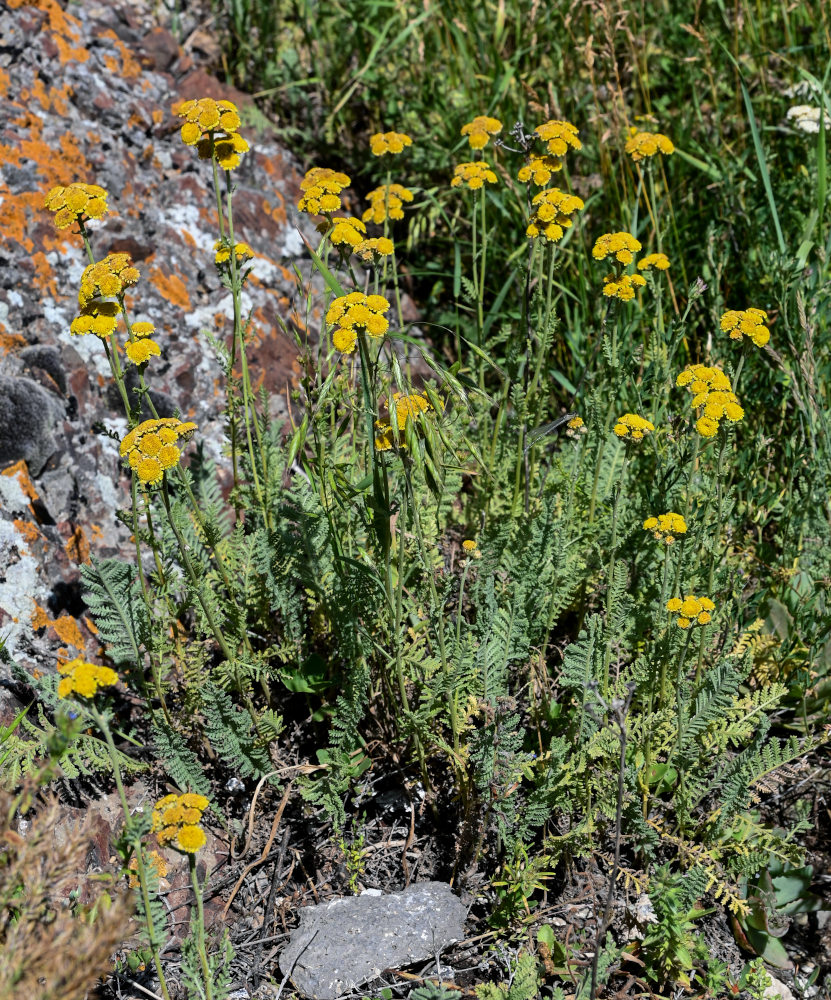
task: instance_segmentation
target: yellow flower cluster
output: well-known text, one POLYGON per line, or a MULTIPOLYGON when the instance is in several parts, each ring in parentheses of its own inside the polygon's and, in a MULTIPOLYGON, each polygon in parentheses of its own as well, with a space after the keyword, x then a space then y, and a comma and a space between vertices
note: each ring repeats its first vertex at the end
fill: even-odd
POLYGON ((209 801, 206 797, 195 793, 187 793, 180 795, 171 793, 158 801, 153 809, 151 831, 157 834, 157 839, 160 846, 170 846, 184 853, 193 854, 203 847, 206 841, 204 830, 199 825, 209 801))
MULTIPOLYGON (((168 872, 168 867, 165 859, 158 851, 152 850, 147 853, 146 860, 146 868, 152 869, 153 874, 157 880, 166 876, 168 872)), ((130 871, 129 880, 129 886, 132 888, 138 888, 140 884, 137 873, 138 867, 138 862, 135 857, 131 859, 128 867, 130 871)))
MULTIPOLYGON (((229 262, 231 258, 231 247, 229 242, 225 241, 216 241, 213 247, 215 254, 215 263, 217 266, 229 262)), ((252 258, 256 255, 248 244, 244 242, 235 242, 234 247, 234 252, 237 264, 239 265, 252 258)))
POLYGON ((181 138, 185 144, 196 147, 200 160, 215 158, 221 169, 231 170, 237 167, 241 161, 241 155, 250 149, 245 139, 237 133, 241 123, 238 110, 232 102, 224 100, 217 101, 207 98, 186 101, 178 108, 177 115, 186 119, 181 131, 181 138))
POLYGON ((329 239, 332 244, 339 245, 347 245, 353 248, 365 240, 366 227, 363 221, 354 217, 333 219, 334 224, 329 234, 329 239))
POLYGON ((526 235, 530 238, 541 236, 552 243, 558 241, 563 237, 565 228, 570 228, 573 224, 572 214, 584 207, 584 201, 576 195, 569 194, 555 187, 538 193, 532 200, 533 213, 526 229, 526 235))
POLYGON ((658 270, 667 270, 670 266, 670 262, 667 256, 662 253, 652 253, 638 261, 637 266, 638 270, 642 271, 654 268, 658 270))
POLYGON ((313 167, 305 175, 300 185, 301 189, 304 193, 298 204, 298 210, 312 214, 328 214, 341 208, 340 192, 351 184, 350 178, 344 173, 333 170, 329 168, 313 167))
POLYGON ((467 539, 462 541, 462 547, 465 552, 470 553, 474 552, 477 548, 477 544, 475 540, 467 539))
POLYGON ((150 357, 161 356, 161 349, 157 342, 151 338, 155 330, 154 324, 148 322, 140 321, 132 324, 131 331, 133 339, 127 342, 125 346, 125 352, 130 361, 138 366, 146 364, 150 357))
POLYGON ((93 698, 99 688, 112 686, 118 683, 118 676, 115 671, 107 667, 96 666, 79 658, 58 665, 57 669, 62 678, 59 682, 57 692, 59 698, 67 698, 74 694, 87 698, 93 698))
POLYGON ((671 512, 647 518, 643 523, 643 528, 652 532, 655 539, 671 545, 675 540, 675 536, 687 533, 687 525, 683 515, 671 512))
POLYGON ((729 377, 720 369, 699 364, 695 364, 688 367, 677 376, 676 385, 687 388, 693 396, 692 405, 693 409, 704 408, 696 423, 696 428, 703 437, 713 437, 718 431, 721 419, 725 418, 730 422, 740 421, 744 416, 744 411, 733 392, 729 377))
POLYGON ((366 197, 371 207, 365 211, 362 216, 363 222, 370 221, 380 226, 387 218, 391 220, 399 220, 404 217, 403 208, 404 202, 412 202, 414 197, 412 192, 401 184, 393 183, 388 185, 382 185, 370 192, 366 197))
POLYGON ((57 229, 66 229, 77 221, 81 222, 84 218, 99 219, 108 211, 106 190, 99 186, 76 182, 66 186, 55 186, 49 191, 44 203, 48 210, 56 213, 54 223, 57 229))
POLYGON ((604 276, 603 296, 618 298, 622 301, 630 301, 634 299, 636 287, 643 287, 646 283, 646 279, 640 274, 623 274, 618 277, 611 275, 604 276))
POLYGON ((642 244, 637 239, 627 232, 615 232, 601 235, 596 241, 592 250, 592 257, 597 260, 602 260, 609 256, 613 256, 620 263, 626 265, 630 264, 634 258, 634 254, 642 250, 642 244))
POLYGON ((675 147, 669 138, 665 134, 640 131, 632 126, 629 130, 629 136, 625 145, 625 152, 631 156, 634 162, 638 162, 643 159, 652 157, 660 153, 667 155, 674 153, 675 147))
POLYGON ((371 136, 370 141, 370 149, 372 154, 379 157, 388 154, 399 154, 403 152, 404 148, 412 145, 412 140, 410 136, 404 133, 400 133, 393 131, 383 133, 378 133, 371 136))
POLYGON ((518 180, 523 183, 531 182, 537 186, 541 187, 547 184, 551 179, 552 173, 562 170, 562 160, 548 154, 542 155, 531 154, 529 162, 518 171, 518 180))
POLYGON ((474 149, 482 149, 488 144, 490 137, 499 134, 502 130, 503 126, 502 122, 495 118, 487 116, 476 116, 472 121, 462 126, 460 135, 468 137, 470 147, 474 149))
POLYGON ((636 414, 627 413, 618 418, 613 428, 613 432, 617 437, 634 441, 639 441, 643 439, 645 435, 655 430, 654 425, 648 420, 636 414))
POLYGON ((565 156, 569 147, 579 151, 582 147, 578 130, 574 125, 567 121, 561 120, 551 120, 533 130, 547 144, 548 152, 554 156, 561 158, 565 156))
POLYGON ((70 332, 74 335, 86 335, 91 333, 102 339, 106 339, 114 333, 117 326, 120 307, 118 303, 113 301, 107 301, 103 302, 95 300, 82 307, 79 314, 70 324, 70 332))
POLYGON ((140 276, 138 270, 133 266, 130 255, 126 253, 111 253, 101 261, 87 266, 82 274, 78 299, 82 308, 88 305, 96 297, 108 298, 115 297, 120 299, 127 288, 137 283, 140 276))
POLYGON ((711 613, 715 608, 714 602, 706 597, 697 598, 692 595, 686 595, 684 599, 676 598, 670 599, 666 604, 666 609, 677 615, 676 623, 681 629, 686 629, 694 625, 707 625, 712 619, 711 613))
POLYGON ((120 455, 127 460, 142 485, 154 485, 161 482, 164 472, 177 464, 181 456, 180 441, 187 440, 196 429, 197 425, 192 422, 185 422, 173 417, 146 420, 129 432, 122 441, 120 447, 120 455))
POLYGON ((375 338, 383 337, 388 330, 389 322, 383 314, 389 309, 389 301, 381 295, 365 295, 359 292, 353 292, 347 295, 336 298, 331 304, 326 315, 326 322, 337 327, 333 334, 333 344, 340 353, 352 353, 355 348, 358 333, 362 331, 375 338))
POLYGON ((464 184, 471 190, 477 190, 483 188, 485 182, 495 184, 499 181, 496 173, 483 161, 471 161, 459 164, 454 167, 454 176, 451 181, 451 187, 458 187, 464 184))
POLYGON ((364 239, 354 247, 355 254, 359 256, 366 262, 376 262, 383 257, 391 256, 394 251, 394 246, 393 241, 385 237, 364 239))
POLYGON ((573 438, 575 438, 588 432, 583 420, 580 416, 575 416, 567 422, 566 436, 573 438))
POLYGON ((408 420, 415 419, 422 413, 432 408, 425 393, 415 393, 403 394, 396 391, 393 396, 396 419, 399 430, 403 431, 408 420))
MULTIPOLYGON (((415 420, 423 413, 432 408, 430 403, 425 393, 414 393, 404 394, 396 391, 393 395, 393 405, 395 412, 396 424, 399 431, 404 431, 409 420, 415 420)), ((391 424, 385 421, 378 420, 375 425, 378 433, 375 439, 375 446, 378 451, 385 451, 392 449, 394 445, 394 439, 391 424)), ((406 446, 401 442, 401 447, 406 446)))
POLYGON ((743 336, 747 337, 758 347, 763 347, 770 340, 770 332, 766 325, 768 318, 766 311, 761 309, 751 307, 744 310, 728 310, 721 316, 720 325, 722 331, 729 333, 730 339, 741 340, 743 336))

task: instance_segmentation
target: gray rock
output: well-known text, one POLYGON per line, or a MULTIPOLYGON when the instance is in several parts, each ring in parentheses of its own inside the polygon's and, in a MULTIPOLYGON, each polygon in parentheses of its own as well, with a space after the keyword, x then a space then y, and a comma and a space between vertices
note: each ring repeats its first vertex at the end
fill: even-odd
POLYGON ((57 398, 33 380, 23 377, 0 377, 0 467, 25 459, 32 475, 38 475, 56 449, 56 444, 53 432, 64 411, 57 398))
POLYGON ((283 975, 289 975, 296 989, 315 1000, 333 1000, 352 989, 377 977, 387 968, 396 968, 431 958, 448 945, 463 938, 466 909, 447 884, 423 881, 403 891, 382 896, 366 895, 336 899, 324 904, 300 910, 300 922, 279 960, 283 975))

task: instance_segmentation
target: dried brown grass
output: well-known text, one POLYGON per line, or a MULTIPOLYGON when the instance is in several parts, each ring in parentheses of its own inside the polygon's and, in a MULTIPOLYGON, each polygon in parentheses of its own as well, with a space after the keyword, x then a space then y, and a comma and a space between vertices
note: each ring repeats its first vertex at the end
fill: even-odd
POLYGON ((112 953, 130 934, 130 903, 124 891, 108 892, 106 885, 91 881, 84 871, 90 843, 87 823, 68 828, 59 843, 55 833, 60 811, 55 797, 33 798, 33 788, 19 796, 0 790, 0 1000, 84 1000, 99 978, 112 969, 112 953), (34 802, 25 835, 18 832, 16 819, 22 801, 34 802), (69 908, 68 896, 72 889, 82 889, 89 902, 80 913, 69 908))

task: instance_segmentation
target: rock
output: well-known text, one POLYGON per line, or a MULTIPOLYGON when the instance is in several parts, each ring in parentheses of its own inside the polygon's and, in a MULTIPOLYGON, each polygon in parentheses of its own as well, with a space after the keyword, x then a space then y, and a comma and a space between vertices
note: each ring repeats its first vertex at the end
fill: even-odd
POLYGON ((54 395, 29 378, 0 376, 0 466, 5 466, 21 460, 25 461, 33 475, 38 475, 56 449, 56 444, 53 432, 55 426, 62 417, 64 409, 54 395))
POLYGON ((36 373, 42 372, 46 374, 51 382, 46 383, 47 389, 52 383, 61 395, 65 395, 67 387, 66 373, 62 363, 60 350, 52 345, 35 345, 23 349, 20 353, 20 357, 25 363, 28 368, 36 373))
POLYGON ((448 945, 463 938, 466 908, 445 883, 423 881, 400 892, 379 896, 365 895, 335 899, 327 903, 300 910, 300 923, 280 957, 279 964, 283 975, 289 974, 296 989, 315 1000, 331 1000, 377 977, 387 968, 396 968, 431 958, 448 945))
POLYGON ((765 990, 763 995, 766 1000, 794 1000, 794 995, 790 988, 784 983, 774 977, 768 972, 772 982, 765 990))

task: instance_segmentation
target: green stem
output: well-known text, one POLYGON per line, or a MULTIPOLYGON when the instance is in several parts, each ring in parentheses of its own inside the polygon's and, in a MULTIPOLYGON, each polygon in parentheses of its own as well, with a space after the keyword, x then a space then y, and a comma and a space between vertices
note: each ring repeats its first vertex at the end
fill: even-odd
POLYGON ((603 673, 603 699, 608 699, 609 692, 610 670, 613 637, 610 629, 611 599, 614 583, 614 576, 616 565, 617 533, 619 509, 628 458, 628 453, 624 450, 624 458, 614 500, 612 515, 612 528, 609 563, 607 576, 606 611, 606 628, 607 634, 603 673))
POLYGON ((126 830, 131 843, 135 850, 137 865, 137 873, 143 906, 145 924, 148 934, 149 943, 160 986, 164 1000, 171 1000, 160 958, 160 949, 156 938, 152 920, 146 867, 144 863, 143 848, 141 841, 130 837, 132 827, 130 810, 123 784, 117 752, 107 718, 92 705, 88 709, 93 719, 104 736, 113 769, 113 773, 119 799, 124 813, 126 830))
POLYGON ((206 1000, 213 1000, 213 979, 207 957, 203 899, 197 876, 195 855, 191 854, 188 857, 190 877, 197 909, 196 931, 197 935, 197 946, 204 980, 206 1000))

